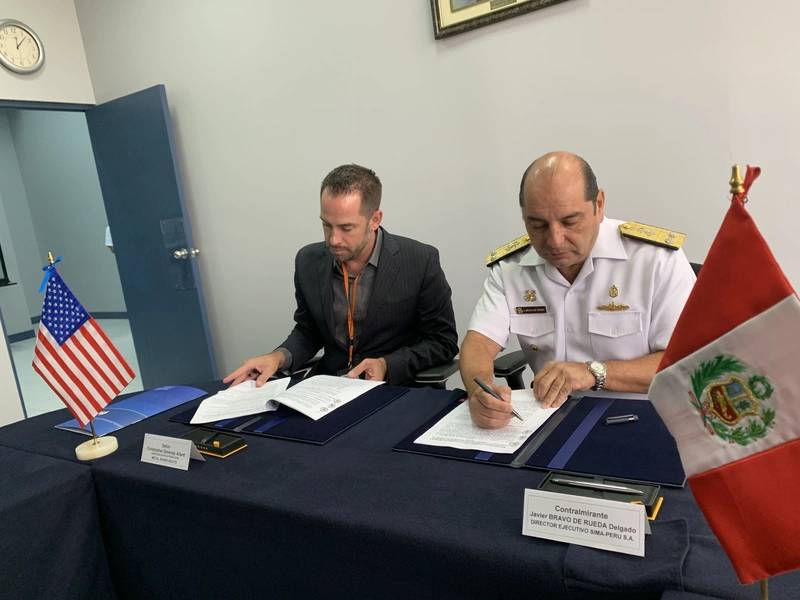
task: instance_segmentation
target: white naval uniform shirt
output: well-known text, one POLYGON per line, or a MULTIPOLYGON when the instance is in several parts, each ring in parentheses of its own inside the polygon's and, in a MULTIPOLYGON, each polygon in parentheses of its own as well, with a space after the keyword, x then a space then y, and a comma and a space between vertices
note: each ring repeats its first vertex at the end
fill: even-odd
POLYGON ((695 281, 695 276, 683 251, 667 249, 621 236, 617 227, 623 222, 606 218, 602 223, 594 247, 571 285, 556 268, 544 260, 530 247, 494 264, 484 285, 484 291, 475 308, 468 328, 486 336, 505 348, 510 334, 515 334, 534 372, 549 361, 627 360, 664 350, 695 281), (627 306, 624 310, 602 310, 612 302, 627 306), (612 286, 616 288, 617 297, 610 296, 612 286))

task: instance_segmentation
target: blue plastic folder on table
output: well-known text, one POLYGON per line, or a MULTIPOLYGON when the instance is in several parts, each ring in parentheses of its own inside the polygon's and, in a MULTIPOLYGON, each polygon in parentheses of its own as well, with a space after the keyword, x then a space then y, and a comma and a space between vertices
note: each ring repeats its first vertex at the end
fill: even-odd
MULTIPOLYGON (((110 404, 103 409, 94 420, 95 431, 98 436, 103 436, 197 398, 208 394, 205 390, 187 386, 164 386, 140 393, 110 404)), ((57 424, 56 428, 72 431, 86 435, 92 435, 88 425, 82 429, 76 419, 57 424)))

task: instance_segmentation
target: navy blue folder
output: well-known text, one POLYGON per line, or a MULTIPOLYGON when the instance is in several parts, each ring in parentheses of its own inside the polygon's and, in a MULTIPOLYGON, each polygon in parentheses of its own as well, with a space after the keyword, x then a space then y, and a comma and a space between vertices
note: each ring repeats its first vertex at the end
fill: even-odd
MULTIPOLYGON (((281 406, 275 411, 223 420, 213 423, 197 425, 208 429, 270 437, 323 445, 407 392, 406 388, 383 384, 373 388, 348 403, 316 421, 288 407, 281 406)), ((170 421, 189 425, 198 405, 194 404, 191 408, 171 417, 170 421)))
POLYGON ((395 446, 393 450, 500 465, 620 478, 674 487, 683 487, 686 479, 674 439, 649 401, 610 398, 585 397, 572 398, 557 411, 512 455, 415 444, 415 440, 459 403, 454 402, 417 429, 395 446), (606 416, 635 414, 639 417, 637 422, 612 425, 605 425, 606 416))

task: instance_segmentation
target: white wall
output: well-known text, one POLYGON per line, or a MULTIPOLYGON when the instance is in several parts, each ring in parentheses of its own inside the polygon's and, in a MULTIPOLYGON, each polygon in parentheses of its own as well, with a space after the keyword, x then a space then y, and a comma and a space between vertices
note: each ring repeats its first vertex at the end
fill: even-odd
POLYGON ((0 99, 88 104, 94 104, 94 96, 86 62, 82 39, 76 16, 74 3, 70 0, 3 0, 1 18, 13 18, 30 26, 40 38, 44 47, 45 63, 36 73, 22 76, 0 66, 0 99))
MULTIPOLYGON (((11 335, 31 331, 32 327, 30 319, 32 315, 28 301, 28 284, 34 282, 37 274, 28 272, 31 258, 29 254, 33 253, 33 261, 37 261, 35 241, 28 238, 26 228, 30 230, 30 216, 27 212, 27 198, 19 168, 6 114, 0 110, 0 244, 9 278, 15 285, 0 287, 0 309, 4 315, 7 333, 11 335)), ((37 282, 33 291, 36 295, 37 282)))
POLYGON ((21 401, 8 346, 6 342, 6 333, 3 322, 2 314, 0 314, 0 426, 15 422, 23 418, 22 404, 21 401))
MULTIPOLYGON (((42 276, 41 268, 47 255, 41 255, 30 212, 28 199, 8 119, 9 110, 0 110, 0 194, 8 223, 10 239, 2 244, 4 248, 10 243, 13 247, 13 252, 16 256, 14 268, 17 279, 24 293, 29 318, 40 314, 42 298, 38 291, 42 276)), ((8 333, 19 333, 17 330, 8 333)))
POLYGON ((25 188, 38 247, 36 254, 40 269, 50 251, 65 258, 59 265, 59 271, 82 304, 91 312, 122 312, 126 310, 115 258, 104 244, 107 219, 84 113, 79 112, 8 110, 8 120, 25 188))
POLYGON ((800 20, 800 5, 790 0, 773 0, 767 10, 754 11, 751 0, 574 0, 437 43, 432 37, 429 0, 321 2, 238 0, 226 3, 144 0, 75 0, 96 96, 100 102, 158 83, 166 83, 192 217, 222 371, 235 367, 244 356, 271 349, 288 332, 292 309, 293 249, 321 237, 317 204, 319 180, 332 166, 352 160, 373 167, 384 181, 385 227, 438 245, 454 294, 459 329, 462 336, 484 277, 483 256, 491 249, 523 232, 515 199, 521 174, 532 158, 557 147, 575 151, 591 161, 607 194, 609 215, 687 231, 689 259, 702 261, 727 205, 727 182, 732 162, 754 162, 765 168, 749 206, 792 281, 800 282, 800 241, 790 228, 799 220, 795 174, 800 152, 800 71, 796 67, 796 25, 800 20), (147 23, 146 44, 140 26, 147 23))

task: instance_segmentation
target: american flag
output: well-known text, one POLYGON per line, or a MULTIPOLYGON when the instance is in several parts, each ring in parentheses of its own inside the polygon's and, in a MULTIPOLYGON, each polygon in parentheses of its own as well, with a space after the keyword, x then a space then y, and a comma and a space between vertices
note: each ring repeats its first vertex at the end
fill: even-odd
POLYGON ((63 402, 82 426, 90 422, 136 375, 96 321, 88 313, 71 292, 54 267, 50 267, 41 318, 34 353, 33 368, 63 402))

